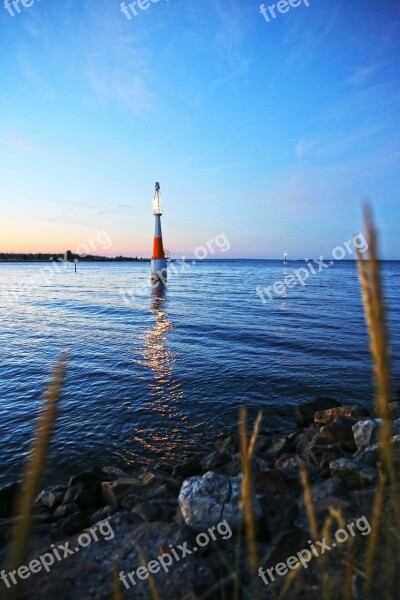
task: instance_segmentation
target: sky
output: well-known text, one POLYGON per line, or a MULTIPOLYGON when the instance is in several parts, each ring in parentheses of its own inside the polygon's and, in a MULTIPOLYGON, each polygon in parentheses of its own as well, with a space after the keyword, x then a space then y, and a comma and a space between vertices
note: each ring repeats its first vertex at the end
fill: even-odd
POLYGON ((400 81, 400 3, 396 0, 305 0, 268 20, 260 13, 260 0, 161 0, 126 16, 121 10, 119 0, 28 0, 13 17, 0 1, 0 208, 0 252, 53 252, 73 250, 91 240, 98 254, 150 257, 154 226, 151 205, 155 181, 160 181, 165 207, 163 218, 164 243, 173 256, 192 256, 195 249, 224 232, 231 249, 222 256, 256 258, 301 258, 329 253, 362 230, 362 204, 370 201, 380 235, 381 258, 400 259, 400 81), (97 242, 101 231, 113 242, 106 250, 97 242))

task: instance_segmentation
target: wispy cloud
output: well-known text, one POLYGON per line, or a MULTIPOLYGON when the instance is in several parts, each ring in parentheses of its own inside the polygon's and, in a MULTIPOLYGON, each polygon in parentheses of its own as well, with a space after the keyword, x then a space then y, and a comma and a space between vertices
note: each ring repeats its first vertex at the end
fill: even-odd
POLYGON ((386 127, 384 123, 374 122, 376 123, 368 123, 352 131, 337 134, 332 132, 319 135, 304 137, 299 140, 295 147, 295 153, 298 160, 315 157, 327 157, 338 156, 350 150, 357 144, 368 140, 373 141, 377 136, 385 131, 386 127))
POLYGON ((212 4, 215 14, 218 20, 218 27, 214 38, 213 45, 215 56, 219 63, 219 67, 223 70, 224 74, 212 82, 213 85, 218 85, 242 78, 248 70, 250 65, 250 60, 246 57, 245 44, 246 31, 243 13, 243 7, 233 0, 224 1, 223 3, 218 0, 212 4))
POLYGON ((364 85, 371 77, 373 75, 381 68, 381 65, 375 65, 364 66, 356 68, 348 79, 347 81, 353 86, 358 87, 364 85))
POLYGON ((32 153, 39 154, 47 153, 46 149, 39 145, 27 139, 19 134, 14 132, 5 134, 0 137, 0 143, 8 147, 32 153))

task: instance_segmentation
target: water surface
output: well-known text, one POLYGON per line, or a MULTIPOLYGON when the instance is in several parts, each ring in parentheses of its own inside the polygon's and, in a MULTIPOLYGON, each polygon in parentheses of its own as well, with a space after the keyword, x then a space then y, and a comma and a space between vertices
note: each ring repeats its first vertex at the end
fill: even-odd
MULTIPOLYGON (((372 398, 371 367, 355 263, 340 262, 309 279, 304 287, 298 286, 264 304, 256 293, 256 286, 265 287, 283 279, 302 264, 252 260, 240 261, 200 262, 169 280, 166 291, 149 290, 149 263, 80 263, 76 274, 71 266, 43 279, 44 264, 0 264, 1 363, 0 368, 0 483, 18 476, 26 455, 51 365, 62 350, 68 352, 68 370, 48 468, 49 477, 57 482, 80 468, 98 464, 128 465, 153 458, 180 458, 195 448, 211 443, 218 432, 236 424, 239 407, 245 403, 254 412, 261 407, 265 415, 264 426, 271 429, 291 426, 295 405, 320 393, 342 401, 369 407, 372 398), (32 289, 20 292, 10 302, 6 292, 30 283, 32 289), (131 290, 129 305, 119 290, 131 290)), ((383 263, 392 345, 394 381, 400 382, 399 346, 400 336, 400 263, 383 263)))

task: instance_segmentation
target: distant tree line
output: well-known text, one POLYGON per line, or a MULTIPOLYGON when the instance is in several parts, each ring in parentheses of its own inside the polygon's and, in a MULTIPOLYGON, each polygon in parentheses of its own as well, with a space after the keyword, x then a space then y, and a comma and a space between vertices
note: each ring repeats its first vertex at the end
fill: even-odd
POLYGON ((89 255, 82 256, 75 254, 68 250, 65 254, 57 253, 0 253, 0 262, 30 262, 39 261, 43 262, 52 261, 64 261, 66 260, 72 262, 76 260, 80 262, 126 262, 135 262, 146 261, 150 260, 136 257, 129 257, 119 256, 112 258, 103 256, 89 255))

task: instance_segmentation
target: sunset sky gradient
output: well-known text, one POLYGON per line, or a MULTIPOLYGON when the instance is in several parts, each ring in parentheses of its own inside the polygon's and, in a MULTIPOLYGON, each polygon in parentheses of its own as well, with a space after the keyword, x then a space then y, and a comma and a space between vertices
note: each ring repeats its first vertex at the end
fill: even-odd
POLYGON ((267 23, 260 13, 259 2, 251 0, 161 0, 129 21, 120 11, 120 1, 40 0, 13 17, 0 6, 0 55, 2 86, 0 105, 0 251, 57 252, 75 248, 105 229, 114 243, 108 255, 150 256, 153 231, 151 204, 154 182, 160 180, 165 204, 163 220, 165 244, 174 256, 193 254, 194 249, 223 231, 231 243, 230 257, 278 258, 286 251, 292 259, 328 253, 361 230, 361 203, 367 197, 374 207, 384 259, 400 259, 400 102, 400 3, 396 0, 375 1, 365 0, 310 0, 310 7, 301 6, 267 23))

